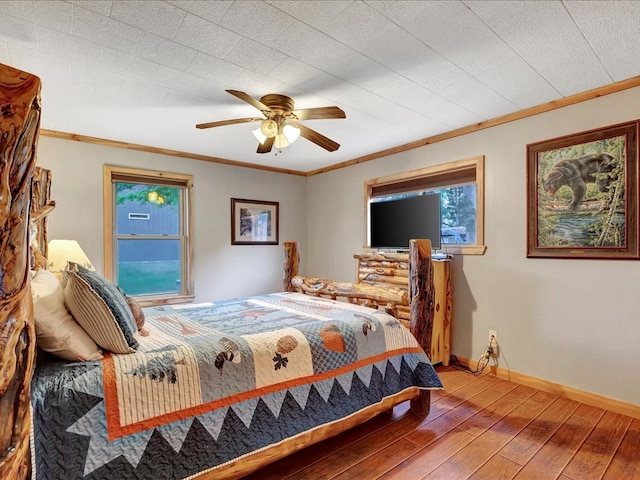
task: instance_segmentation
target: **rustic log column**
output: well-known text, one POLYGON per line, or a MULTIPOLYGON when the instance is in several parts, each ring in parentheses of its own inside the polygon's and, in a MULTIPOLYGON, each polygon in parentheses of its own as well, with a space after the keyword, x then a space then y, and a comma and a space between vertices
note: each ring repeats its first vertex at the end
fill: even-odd
POLYGON ((35 164, 40 117, 40 78, 0 64, 0 313, 0 479, 26 479, 30 473, 29 435, 30 431, 30 382, 33 374, 35 351, 35 329, 33 321, 33 308, 30 290, 28 230, 32 180, 35 164))
MULTIPOLYGON (((431 244, 429 240, 410 240, 409 263, 410 314, 410 329, 427 354, 430 356, 432 341, 432 331, 434 319, 434 299, 433 266, 431 260, 431 244)), ((422 390, 419 397, 411 401, 411 411, 420 415, 427 415, 430 410, 430 391, 422 390)))
POLYGON ((298 274, 299 264, 298 242, 284 242, 284 268, 283 287, 283 291, 288 292, 293 292, 297 290, 292 286, 291 281, 298 274))

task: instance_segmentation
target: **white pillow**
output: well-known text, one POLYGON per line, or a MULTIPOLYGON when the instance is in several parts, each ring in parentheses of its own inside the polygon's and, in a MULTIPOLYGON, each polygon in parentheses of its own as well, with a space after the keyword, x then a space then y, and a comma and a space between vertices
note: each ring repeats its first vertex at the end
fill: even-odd
POLYGON ((34 312, 36 328, 37 344, 44 350, 64 359, 74 361, 97 360, 102 358, 102 353, 96 344, 73 318, 66 308, 64 302, 64 291, 56 275, 44 269, 38 269, 32 279, 31 288, 34 307, 34 312))

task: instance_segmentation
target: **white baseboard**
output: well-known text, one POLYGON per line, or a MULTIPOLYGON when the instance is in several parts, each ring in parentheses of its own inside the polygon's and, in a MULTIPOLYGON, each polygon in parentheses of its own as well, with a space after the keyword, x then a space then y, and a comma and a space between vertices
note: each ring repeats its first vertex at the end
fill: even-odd
MULTIPOLYGON (((590 392, 585 391, 572 387, 563 385, 535 377, 520 373, 490 364, 486 368, 483 374, 487 374, 499 378, 571 399, 593 406, 605 409, 635 418, 640 419, 640 406, 590 392)), ((462 357, 457 357, 460 361, 466 364, 473 370, 477 368, 478 362, 479 361, 462 357)))

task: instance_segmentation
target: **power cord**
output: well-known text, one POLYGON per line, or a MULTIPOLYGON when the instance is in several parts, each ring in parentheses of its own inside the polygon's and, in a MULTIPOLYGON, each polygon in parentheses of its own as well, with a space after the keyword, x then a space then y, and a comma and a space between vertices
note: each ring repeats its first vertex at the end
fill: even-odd
POLYGON ((466 372, 474 375, 478 375, 482 374, 484 370, 487 366, 490 358, 491 358, 495 351, 493 344, 496 343, 497 348, 497 343, 495 337, 492 335, 485 351, 479 359, 475 370, 472 370, 470 367, 459 360, 455 354, 451 354, 450 362, 450 366, 458 370, 466 372))

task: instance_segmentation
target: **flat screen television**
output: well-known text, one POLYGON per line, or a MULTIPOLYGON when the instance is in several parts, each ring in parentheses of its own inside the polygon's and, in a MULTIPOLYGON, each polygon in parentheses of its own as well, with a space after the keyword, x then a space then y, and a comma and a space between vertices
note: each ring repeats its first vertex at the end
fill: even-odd
POLYGON ((429 239, 434 250, 441 248, 441 210, 439 194, 425 194, 395 200, 374 202, 370 203, 370 216, 369 220, 370 236, 370 247, 375 248, 408 249, 410 239, 429 239))

